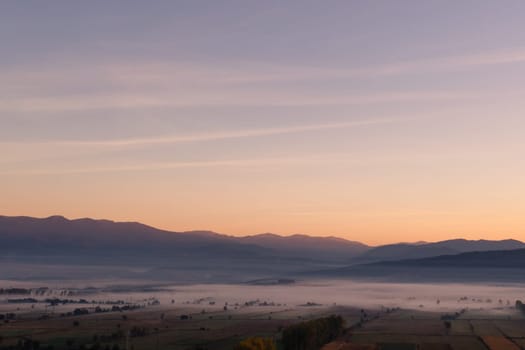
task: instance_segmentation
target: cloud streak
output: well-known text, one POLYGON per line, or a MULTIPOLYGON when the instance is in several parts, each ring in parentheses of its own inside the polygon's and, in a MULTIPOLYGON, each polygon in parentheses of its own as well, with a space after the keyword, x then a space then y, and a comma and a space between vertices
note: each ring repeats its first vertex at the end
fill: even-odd
POLYGON ((100 63, 77 60, 66 68, 56 64, 36 70, 32 67, 21 67, 0 72, 1 85, 0 111, 30 112, 81 111, 86 110, 166 107, 171 108, 194 106, 284 106, 349 105, 418 100, 443 100, 464 98, 474 94, 450 90, 440 91, 389 91, 365 94, 346 93, 322 89, 327 81, 381 78, 385 78, 417 73, 455 72, 490 66, 525 62, 525 47, 491 52, 394 62, 350 68, 342 67, 333 68, 314 66, 281 65, 256 62, 242 62, 232 67, 226 64, 220 65, 190 64, 183 62, 128 62, 100 63), (283 86, 282 82, 320 81, 321 90, 314 92, 283 86), (271 84, 278 85, 279 89, 271 88, 271 84), (85 91, 72 95, 71 91, 85 91))
POLYGON ((525 47, 493 51, 464 54, 381 63, 360 66, 355 68, 296 65, 291 65, 252 61, 236 62, 233 66, 228 64, 218 65, 209 65, 176 61, 120 61, 111 63, 70 59, 69 64, 64 66, 55 64, 41 67, 37 70, 32 67, 22 67, 0 72, 0 78, 6 83, 3 87, 30 87, 25 82, 37 85, 60 82, 71 84, 87 81, 97 81, 105 85, 122 86, 149 84, 165 86, 173 86, 178 82, 191 83, 197 85, 204 83, 214 85, 272 81, 362 78, 398 75, 415 73, 441 72, 462 70, 488 66, 521 63, 525 63, 525 47))
POLYGON ((140 92, 126 93, 114 92, 80 95, 72 95, 37 97, 25 96, 0 99, 0 111, 9 112, 27 112, 31 113, 88 111, 122 109, 178 108, 183 107, 208 107, 223 106, 244 107, 271 106, 275 107, 296 106, 304 107, 315 106, 347 106, 415 101, 444 101, 470 99, 479 97, 474 93, 462 91, 390 91, 366 94, 346 93, 327 91, 320 92, 274 91, 267 89, 263 91, 196 89, 188 89, 169 93, 145 90, 140 92))
MULTIPOLYGON (((401 165, 413 166, 417 164, 430 165, 440 162, 446 161, 458 167, 462 164, 475 161, 484 162, 488 157, 502 159, 502 153, 489 151, 469 152, 447 151, 449 152, 427 153, 423 155, 417 153, 393 152, 389 154, 373 152, 367 154, 338 152, 310 154, 290 155, 279 157, 228 159, 214 159, 179 161, 163 161, 159 162, 137 161, 132 163, 104 165, 97 164, 72 166, 67 162, 48 164, 41 162, 37 165, 31 163, 30 167, 6 168, 0 171, 0 176, 27 175, 31 176, 50 175, 63 175, 132 172, 140 172, 185 169, 210 168, 264 168, 274 166, 282 167, 287 166, 322 164, 340 165, 344 167, 376 164, 397 166, 401 165)), ((503 163, 513 163, 510 155, 508 160, 503 159, 503 163)))
POLYGON ((155 145, 161 145, 183 143, 205 142, 221 140, 271 136, 328 130, 339 129, 345 129, 376 125, 406 122, 425 118, 426 117, 413 118, 401 117, 399 118, 391 118, 360 120, 340 122, 291 126, 268 128, 250 129, 229 131, 201 133, 195 134, 162 136, 147 138, 138 138, 103 140, 91 140, 87 141, 77 140, 57 140, 34 142, 0 142, 0 145, 9 146, 23 145, 26 146, 69 146, 100 147, 104 148, 111 147, 120 148, 155 145))
POLYGON ((80 174, 105 173, 168 170, 190 168, 234 167, 264 167, 272 165, 283 165, 306 164, 323 162, 327 163, 335 161, 340 161, 347 158, 341 155, 325 154, 321 155, 301 156, 275 158, 253 159, 217 160, 193 161, 167 162, 148 163, 126 165, 104 166, 80 167, 74 168, 63 168, 59 167, 36 169, 17 169, 0 171, 0 175, 57 175, 80 174))

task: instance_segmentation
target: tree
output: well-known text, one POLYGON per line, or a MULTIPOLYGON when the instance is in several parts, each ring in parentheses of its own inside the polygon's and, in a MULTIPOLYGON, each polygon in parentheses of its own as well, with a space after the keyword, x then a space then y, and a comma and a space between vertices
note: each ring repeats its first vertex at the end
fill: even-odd
POLYGON ((515 304, 516 308, 522 312, 525 313, 525 305, 522 301, 518 300, 517 300, 515 304))
POLYGON ((344 329, 344 319, 340 316, 331 316, 329 317, 317 319, 291 326, 283 330, 282 343, 285 350, 315 350, 319 349, 324 345, 335 339, 341 335, 344 329))

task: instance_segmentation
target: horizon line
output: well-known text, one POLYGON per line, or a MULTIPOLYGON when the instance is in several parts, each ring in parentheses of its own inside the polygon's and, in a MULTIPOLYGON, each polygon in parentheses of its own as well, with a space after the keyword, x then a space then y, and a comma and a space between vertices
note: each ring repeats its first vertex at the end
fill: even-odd
POLYGON ((491 242, 514 241, 525 243, 525 242, 515 238, 507 238, 498 240, 494 240, 481 238, 476 239, 458 238, 453 238, 435 241, 431 241, 421 240, 413 242, 399 241, 389 243, 375 244, 364 243, 364 242, 335 235, 320 236, 318 235, 312 235, 305 233, 298 233, 286 234, 269 232, 265 232, 250 234, 235 235, 216 231, 212 229, 196 229, 181 231, 175 231, 171 229, 165 229, 135 220, 123 221, 119 221, 111 219, 87 217, 70 218, 64 215, 57 214, 41 217, 25 215, 4 215, 0 214, 0 218, 25 218, 43 220, 54 218, 58 218, 63 219, 69 222, 81 220, 102 221, 107 221, 116 224, 137 224, 146 226, 159 231, 164 231, 173 234, 190 234, 199 232, 204 233, 210 233, 229 238, 247 238, 265 235, 272 235, 281 238, 288 238, 298 236, 305 236, 309 238, 326 239, 335 239, 357 244, 363 245, 370 248, 374 248, 392 245, 399 245, 404 244, 409 245, 426 244, 430 244, 458 240, 462 240, 472 242, 477 242, 484 241, 491 242))

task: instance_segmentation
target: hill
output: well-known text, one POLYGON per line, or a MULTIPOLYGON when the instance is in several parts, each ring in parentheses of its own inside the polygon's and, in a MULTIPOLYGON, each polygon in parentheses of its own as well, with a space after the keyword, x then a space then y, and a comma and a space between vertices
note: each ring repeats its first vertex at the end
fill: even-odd
POLYGON ((299 275, 304 271, 321 271, 320 276, 388 276, 389 269, 396 268, 404 271, 412 265, 416 267, 440 265, 452 267, 454 261, 468 265, 462 255, 452 259, 453 254, 482 250, 476 263, 481 266, 482 259, 487 258, 487 268, 508 261, 507 267, 520 262, 507 259, 501 251, 525 247, 523 243, 515 240, 493 241, 472 241, 460 239, 431 243, 399 244, 371 247, 361 243, 334 237, 313 237, 305 235, 281 236, 269 233, 243 237, 235 237, 208 231, 174 232, 159 229, 136 222, 118 222, 86 218, 71 220, 58 216, 43 218, 0 216, 0 263, 10 268, 0 271, 0 278, 79 278, 116 276, 121 278, 219 282, 246 281, 270 278, 284 278, 299 275), (482 255, 493 250, 495 255, 482 255), (428 257, 436 257, 435 260, 423 260, 428 257))
POLYGON ((365 263, 369 262, 424 258, 443 255, 449 255, 458 254, 466 252, 483 251, 511 250, 516 249, 525 248, 525 243, 511 239, 498 241, 484 240, 453 239, 449 240, 431 243, 421 243, 415 244, 403 243, 380 246, 370 249, 352 261, 354 263, 365 263))
POLYGON ((359 242, 351 241, 335 237, 315 237, 304 235, 280 236, 275 234, 268 233, 258 235, 243 237, 238 240, 243 243, 253 244, 271 249, 280 254, 292 257, 296 257, 307 256, 325 260, 336 260, 344 262, 353 257, 357 257, 368 251, 371 247, 359 242))
POLYGON ((303 274, 310 277, 345 279, 349 278, 382 281, 411 282, 456 282, 460 283, 471 282, 525 282, 525 249, 517 249, 515 250, 506 250, 475 252, 470 252, 452 255, 445 255, 420 259, 406 259, 394 261, 385 261, 367 264, 349 266, 341 268, 313 271, 303 274))
POLYGON ((276 276, 308 268, 343 266, 346 259, 360 253, 366 246, 341 239, 302 236, 284 237, 266 234, 244 238, 234 237, 207 231, 173 232, 157 229, 137 222, 115 222, 107 220, 81 219, 69 220, 61 216, 42 218, 0 216, 0 262, 11 267, 0 272, 0 278, 60 278, 114 276, 129 278, 166 279, 200 281, 239 281, 276 276), (54 269, 44 267, 67 265, 72 272, 66 273, 66 269, 54 269), (339 244, 333 254, 328 254, 335 241, 339 244))
POLYGON ((446 267, 469 268, 501 268, 522 269, 525 265, 525 249, 517 249, 515 250, 481 251, 464 253, 455 255, 445 255, 421 259, 408 259, 395 261, 375 263, 374 265, 381 266, 394 266, 419 267, 427 267, 442 268, 446 267))

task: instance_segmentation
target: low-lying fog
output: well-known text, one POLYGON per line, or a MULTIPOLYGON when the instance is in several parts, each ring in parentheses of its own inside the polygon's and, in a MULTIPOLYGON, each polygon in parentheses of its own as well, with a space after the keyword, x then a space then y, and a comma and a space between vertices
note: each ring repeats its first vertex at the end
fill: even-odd
MULTIPOLYGON (((371 283, 347 281, 312 281, 283 285, 227 285, 221 284, 179 285, 136 285, 123 283, 118 285, 114 283, 102 282, 92 284, 76 283, 60 284, 60 282, 48 283, 25 283, 6 281, 0 281, 0 288, 22 287, 27 288, 48 287, 47 295, 31 296, 37 300, 49 297, 60 297, 60 292, 64 290, 72 291, 67 298, 72 299, 84 298, 88 300, 123 300, 132 303, 154 297, 163 305, 194 305, 200 307, 211 303, 215 305, 236 304, 243 305, 247 302, 267 303, 272 305, 301 306, 330 306, 334 304, 364 308, 396 307, 429 311, 456 311, 463 308, 499 309, 509 307, 514 307, 515 301, 525 299, 525 285, 512 284, 490 285, 462 284, 415 284, 371 283)), ((14 295, 0 295, 0 301, 3 305, 14 295)))

